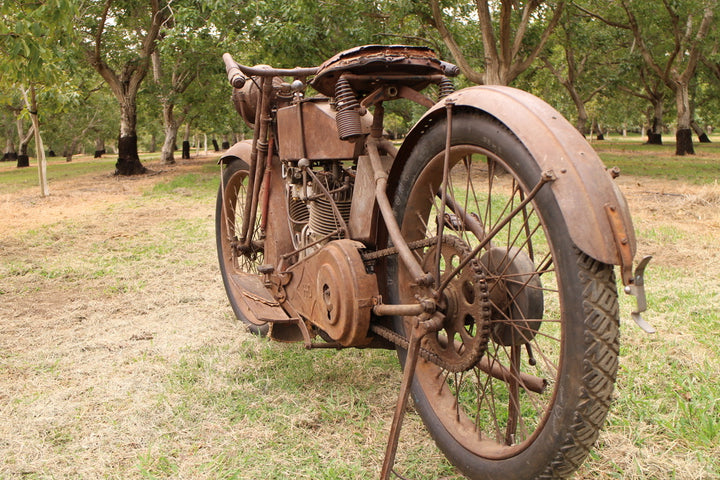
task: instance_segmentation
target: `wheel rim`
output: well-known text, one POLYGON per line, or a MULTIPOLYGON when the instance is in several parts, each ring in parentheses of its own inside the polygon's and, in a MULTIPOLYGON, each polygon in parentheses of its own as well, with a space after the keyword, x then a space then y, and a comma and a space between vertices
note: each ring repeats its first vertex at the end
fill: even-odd
MULTIPOLYGON (((531 202, 509 221, 472 260, 484 277, 491 306, 490 332, 484 357, 472 368, 462 371, 451 371, 421 358, 416 369, 415 388, 420 388, 434 414, 447 432, 467 450, 478 456, 490 459, 501 459, 516 455, 531 444, 540 432, 556 399, 555 386, 562 364, 564 330, 560 312, 562 299, 554 268, 554 258, 543 220, 531 202), (530 350, 536 363, 531 365, 530 350)), ((448 190, 452 199, 443 210, 440 193, 444 151, 435 156, 422 171, 411 189, 401 229, 407 241, 438 237, 437 215, 443 211, 450 214, 440 232, 443 236, 456 236, 471 250, 479 244, 484 232, 489 232, 519 204, 534 185, 524 186, 503 160, 488 150, 472 145, 459 145, 451 148, 448 190)), ((398 270, 401 301, 411 302, 418 291, 410 287, 413 280, 402 266, 398 270)), ((452 262, 446 262, 427 268, 427 250, 415 251, 427 272, 440 272, 441 279, 451 272, 452 262)))
MULTIPOLYGON (((232 275, 258 274, 257 266, 263 262, 263 250, 259 242, 260 219, 256 218, 255 224, 251 229, 253 234, 250 248, 243 250, 240 246, 242 242, 241 232, 243 215, 246 202, 248 180, 249 176, 247 170, 239 170, 232 173, 225 183, 223 195, 223 205, 220 228, 222 251, 222 259, 225 270, 232 275)), ((234 294, 242 293, 234 290, 234 294)))

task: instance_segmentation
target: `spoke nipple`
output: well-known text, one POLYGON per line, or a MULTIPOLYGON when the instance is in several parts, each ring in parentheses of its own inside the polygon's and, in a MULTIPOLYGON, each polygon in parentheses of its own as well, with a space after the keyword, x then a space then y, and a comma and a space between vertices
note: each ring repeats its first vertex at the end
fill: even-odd
POLYGON ((547 170, 543 172, 542 173, 542 180, 545 182, 553 181, 557 179, 557 178, 553 170, 547 170))

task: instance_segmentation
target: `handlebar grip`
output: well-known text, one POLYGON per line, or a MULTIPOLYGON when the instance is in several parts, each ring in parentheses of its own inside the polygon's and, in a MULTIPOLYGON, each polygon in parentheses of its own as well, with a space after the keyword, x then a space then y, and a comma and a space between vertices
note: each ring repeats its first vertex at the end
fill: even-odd
POLYGON ((454 77, 458 75, 459 75, 460 71, 459 67, 451 63, 443 61, 440 61, 442 67, 446 76, 450 77, 454 77))
POLYGON ((222 57, 225 65, 227 74, 228 80, 231 86, 238 89, 243 87, 247 79, 229 53, 224 53, 222 57))

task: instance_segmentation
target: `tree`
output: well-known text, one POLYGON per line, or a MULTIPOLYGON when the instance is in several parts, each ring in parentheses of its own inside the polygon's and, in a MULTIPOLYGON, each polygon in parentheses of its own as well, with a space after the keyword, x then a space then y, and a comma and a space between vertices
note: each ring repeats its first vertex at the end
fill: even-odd
POLYGON ((151 56, 155 48, 161 28, 167 17, 164 5, 158 0, 105 0, 103 4, 92 4, 91 8, 100 6, 100 10, 88 11, 82 19, 87 35, 83 44, 85 57, 90 64, 106 82, 117 100, 120 110, 120 129, 118 143, 118 157, 115 174, 120 175, 132 175, 145 173, 146 169, 139 160, 136 128, 137 118, 137 97, 140 86, 150 68, 151 56))
MULTIPOLYGON (((172 22, 167 22, 161 32, 161 41, 152 56, 153 77, 162 108, 163 125, 165 135, 161 155, 162 162, 168 164, 175 163, 174 154, 179 126, 183 124, 192 108, 204 109, 202 98, 199 104, 183 100, 186 92, 199 77, 212 83, 217 82, 222 78, 212 77, 211 73, 220 72, 222 68, 221 57, 224 40, 229 36, 221 36, 213 18, 213 11, 218 9, 223 12, 229 9, 217 4, 213 10, 206 8, 205 3, 195 0, 184 0, 173 4, 173 15, 172 22)), ((207 91, 206 84, 200 87, 207 91)))
POLYGON ((19 89, 33 126, 36 155, 38 159, 38 173, 41 196, 49 195, 46 172, 47 167, 40 128, 37 94, 37 89, 44 85, 53 85, 56 75, 64 73, 56 65, 59 60, 66 56, 67 48, 72 38, 72 19, 75 11, 74 6, 69 0, 49 0, 42 2, 25 2, 21 0, 4 0, 0 9, 0 83, 3 88, 19 89))
POLYGON ((588 114, 586 105, 611 83, 617 68, 618 46, 622 47, 613 31, 600 21, 592 18, 583 18, 575 7, 566 9, 560 20, 553 39, 554 45, 539 55, 544 65, 567 91, 577 111, 575 127, 584 135, 588 135, 588 114))
POLYGON ((451 5, 440 4, 440 0, 430 0, 431 13, 425 17, 429 24, 438 31, 463 74, 474 83, 483 84, 509 85, 522 73, 529 68, 545 47, 563 12, 566 2, 561 0, 553 3, 540 0, 496 0, 476 1, 474 13, 465 2, 455 2, 451 5), (456 37, 468 38, 468 32, 453 32, 449 16, 455 24, 459 23, 458 29, 473 28, 479 32, 482 43, 483 60, 480 66, 484 71, 479 70, 469 60, 468 53, 473 50, 467 47, 468 43, 458 41, 456 37))
POLYGON ((613 26, 629 30, 633 37, 635 45, 650 71, 657 75, 675 95, 677 114, 676 155, 694 154, 691 124, 690 84, 695 74, 702 50, 703 44, 713 25, 713 20, 718 4, 718 0, 691 0, 680 2, 669 0, 662 0, 662 10, 656 3, 631 0, 617 0, 624 15, 624 20, 615 20, 587 9, 585 11, 613 26), (662 11, 663 15, 658 15, 658 10, 662 11))

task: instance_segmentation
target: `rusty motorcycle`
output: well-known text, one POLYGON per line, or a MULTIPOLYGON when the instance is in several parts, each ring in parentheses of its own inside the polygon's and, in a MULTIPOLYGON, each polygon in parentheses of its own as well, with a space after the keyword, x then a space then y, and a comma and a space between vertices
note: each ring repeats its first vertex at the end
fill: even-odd
POLYGON ((318 67, 285 69, 237 64, 228 53, 223 56, 238 113, 253 130, 253 138, 234 144, 220 159, 222 180, 217 199, 216 231, 218 256, 224 285, 235 315, 255 333, 283 342, 303 342, 307 348, 394 348, 404 369, 380 478, 391 476, 408 396, 441 451, 466 477, 484 479, 562 478, 571 474, 587 456, 607 415, 618 367, 618 300, 614 269, 616 264, 626 292, 637 297, 636 321, 650 331, 640 314, 645 306, 643 271, 649 259, 643 259, 633 271, 636 243, 628 206, 614 182, 615 170, 607 170, 581 134, 550 105, 524 91, 502 86, 476 86, 455 91, 451 78, 459 73, 455 65, 441 61, 429 47, 368 45, 341 52, 318 67), (398 146, 388 139, 384 128, 385 103, 404 98, 428 109, 398 146))

